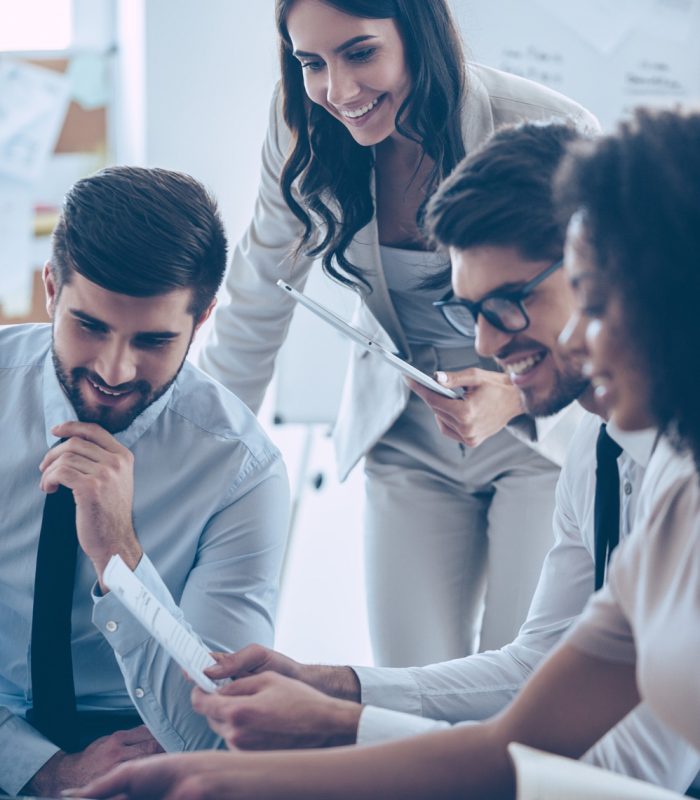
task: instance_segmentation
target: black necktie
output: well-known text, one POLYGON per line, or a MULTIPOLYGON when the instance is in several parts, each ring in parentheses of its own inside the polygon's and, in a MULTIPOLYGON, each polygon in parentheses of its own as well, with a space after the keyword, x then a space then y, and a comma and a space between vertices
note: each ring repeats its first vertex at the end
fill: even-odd
POLYGON ((595 591, 603 586, 606 567, 612 553, 619 541, 620 507, 620 486, 617 459, 623 449, 608 435, 605 424, 601 424, 596 447, 596 482, 594 506, 595 562, 595 591))
POLYGON ((27 717, 33 726, 65 751, 72 752, 77 749, 77 721, 71 647, 71 618, 77 554, 76 510, 72 491, 60 485, 58 490, 46 498, 38 547, 36 567, 31 642, 31 669, 33 706, 27 717))

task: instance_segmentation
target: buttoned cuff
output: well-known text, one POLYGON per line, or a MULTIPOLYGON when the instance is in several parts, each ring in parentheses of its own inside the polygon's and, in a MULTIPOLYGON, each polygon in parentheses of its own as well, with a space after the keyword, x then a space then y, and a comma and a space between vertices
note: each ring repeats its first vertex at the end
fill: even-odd
MULTIPOLYGON (((117 654, 123 657, 150 639, 150 634, 119 600, 114 592, 109 592, 104 596, 100 591, 97 581, 92 588, 93 610, 92 621, 105 637, 117 654)), ((180 613, 162 579, 150 560, 144 554, 133 573, 172 614, 179 617, 180 613)))
POLYGON ((422 715, 422 702, 418 685, 407 668, 388 668, 352 667, 360 682, 361 688, 361 703, 369 705, 375 705, 383 708, 395 710, 418 716, 422 715))
POLYGON ((433 720, 393 710, 371 706, 365 706, 361 714, 357 734, 357 745, 371 744, 401 739, 438 730, 448 729, 452 726, 448 722, 433 720))
POLYGON ((8 715, 7 719, 0 724, 0 747, 2 751, 0 758, 0 788, 9 795, 19 795, 22 789, 60 748, 45 738, 22 718, 15 715, 8 715))

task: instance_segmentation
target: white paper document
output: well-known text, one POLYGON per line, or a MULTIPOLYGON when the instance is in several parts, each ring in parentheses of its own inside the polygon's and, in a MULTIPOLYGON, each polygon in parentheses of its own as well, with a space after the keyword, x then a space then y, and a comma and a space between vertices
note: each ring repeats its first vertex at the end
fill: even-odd
POLYGON ((20 317, 26 315, 30 308, 32 279, 31 258, 33 208, 31 190, 26 184, 12 179, 8 179, 0 174, 0 307, 4 315, 10 317, 20 317))
POLYGON ((206 646, 174 617, 126 565, 119 555, 111 556, 103 574, 103 581, 121 602, 189 676, 206 692, 216 691, 217 683, 206 676, 202 670, 216 663, 206 646))
POLYGON ((69 85, 65 76, 56 72, 25 63, 0 59, 0 173, 31 184, 39 178, 59 135, 69 103, 69 85))
POLYGON ((517 787, 517 800, 680 800, 683 796, 674 792, 642 781, 618 774, 575 760, 544 752, 512 742, 507 748, 515 766, 517 787))

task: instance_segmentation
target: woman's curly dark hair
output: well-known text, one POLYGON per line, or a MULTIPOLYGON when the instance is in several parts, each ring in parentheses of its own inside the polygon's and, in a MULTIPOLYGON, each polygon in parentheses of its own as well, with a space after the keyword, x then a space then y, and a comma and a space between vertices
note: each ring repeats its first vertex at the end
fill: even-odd
POLYGON ((662 431, 668 434, 678 447, 689 447, 700 470, 700 406, 698 400, 700 353, 698 342, 700 291, 700 113, 660 112, 638 109, 633 120, 622 124, 615 134, 572 147, 557 177, 557 195, 567 213, 582 208, 586 232, 597 265, 623 300, 625 323, 631 339, 647 369, 650 382, 650 410, 662 431))
MULTIPOLYGON (((279 35, 284 119, 292 134, 292 148, 283 169, 280 182, 286 203, 305 228, 295 252, 321 257, 324 271, 343 284, 369 287, 359 267, 346 259, 345 252, 356 233, 371 221, 375 212, 371 191, 371 175, 374 164, 372 148, 358 145, 344 126, 323 109, 310 101, 305 93, 301 65, 295 57, 287 28, 287 17, 296 0, 276 0, 276 20, 279 35), (318 220, 326 231, 320 241, 315 241, 318 220)), ((400 133, 418 142, 435 164, 426 184, 426 198, 465 154, 461 130, 461 112, 466 83, 462 46, 446 0, 322 0, 348 15, 379 19, 394 18, 400 32, 413 85, 410 94, 397 112, 396 127, 400 133)))

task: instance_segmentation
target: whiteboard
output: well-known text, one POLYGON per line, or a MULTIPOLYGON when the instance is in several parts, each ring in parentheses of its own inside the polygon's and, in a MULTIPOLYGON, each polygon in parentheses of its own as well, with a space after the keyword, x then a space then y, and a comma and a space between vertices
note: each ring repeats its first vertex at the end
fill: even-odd
MULTIPOLYGON (((700 36, 700 0, 452 0, 451 4, 472 60, 538 81, 569 96, 596 114, 605 130, 612 130, 617 121, 639 105, 658 107, 700 105, 700 48, 696 43, 700 36)), ((305 310, 297 309, 286 343, 279 354, 274 413, 279 422, 332 423, 336 417, 349 350, 348 343, 305 310)), ((354 295, 332 284, 316 266, 306 291, 348 318, 354 295)))
POLYGON ((471 59, 542 83, 573 98, 597 115, 605 131, 612 130, 619 119, 639 105, 662 107, 700 103, 700 49, 696 44, 700 31, 700 0, 453 0, 452 5, 471 59))

